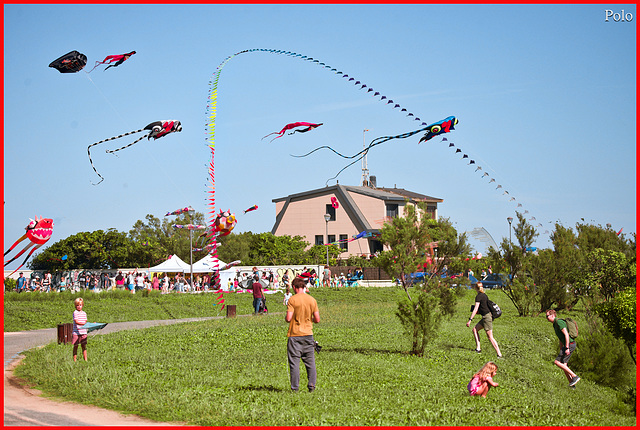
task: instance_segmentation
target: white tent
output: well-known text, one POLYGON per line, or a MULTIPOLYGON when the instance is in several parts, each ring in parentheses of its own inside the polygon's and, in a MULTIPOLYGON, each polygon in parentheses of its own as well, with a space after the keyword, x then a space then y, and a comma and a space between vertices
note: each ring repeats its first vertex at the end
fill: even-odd
MULTIPOLYGON (((156 266, 151 267, 147 270, 150 272, 163 272, 172 273, 179 272, 181 273, 190 271, 190 265, 182 260, 176 255, 172 255, 171 258, 156 266)), ((194 266, 195 269, 195 263, 194 266)))
POLYGON ((204 273, 213 272, 218 270, 228 264, 208 254, 203 258, 197 262, 193 263, 193 273, 204 273))

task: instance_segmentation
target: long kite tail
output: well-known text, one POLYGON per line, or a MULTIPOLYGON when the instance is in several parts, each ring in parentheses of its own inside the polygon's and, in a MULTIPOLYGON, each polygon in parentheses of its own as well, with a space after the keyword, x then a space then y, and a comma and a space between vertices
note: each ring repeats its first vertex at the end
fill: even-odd
POLYGON ((145 135, 144 135, 133 142, 127 145, 117 149, 113 150, 106 150, 107 153, 113 153, 129 147, 139 142, 149 135, 149 134, 145 135))
MULTIPOLYGON (((126 133, 116 136, 105 139, 94 143, 88 146, 87 150, 90 163, 92 167, 95 172, 101 179, 98 183, 92 185, 97 185, 103 181, 104 177, 98 172, 93 163, 90 152, 90 148, 99 144, 110 141, 114 140, 133 134, 144 131, 146 129, 142 128, 142 129, 137 130, 126 133)), ((146 136, 141 137, 143 138, 138 139, 135 143, 141 140, 146 136)))
POLYGON ((104 64, 108 62, 110 63, 120 58, 117 57, 122 57, 122 55, 107 55, 103 61, 96 61, 94 67, 88 72, 86 73, 90 73, 99 65, 104 64))
POLYGON ((27 237, 26 233, 21 237, 6 251, 5 250, 4 256, 5 256, 11 251, 21 242, 27 237))
MULTIPOLYGON (((292 155, 293 157, 300 158, 305 157, 321 149, 328 149, 332 151, 340 157, 348 159, 352 159, 361 155, 365 155, 372 147, 380 144, 392 139, 400 138, 404 138, 412 136, 425 130, 427 128, 421 128, 421 129, 395 136, 385 136, 374 139, 367 147, 355 154, 350 156, 344 155, 338 152, 329 146, 324 145, 314 149, 306 154, 300 155, 292 155)), ((361 159, 361 157, 356 160, 357 161, 361 159)))
POLYGON ((353 158, 359 155, 360 153, 354 154, 356 155, 350 156, 344 155, 338 152, 334 149, 329 146, 325 145, 314 149, 311 151, 305 154, 301 155, 290 155, 293 157, 300 158, 305 157, 321 149, 328 149, 332 151, 339 156, 343 158, 347 158, 348 159, 353 158))
POLYGON ((16 255, 11 259, 5 262, 4 263, 5 266, 9 264, 18 258, 26 251, 30 248, 36 244, 32 242, 31 242, 16 255))
MULTIPOLYGON (((20 266, 17 268, 7 276, 5 278, 10 276, 20 269, 21 268, 22 268, 29 258, 38 248, 42 246, 43 245, 36 245, 27 256, 20 266)), ((24 252, 28 247, 21 251, 24 252)), ((17 259, 17 256, 13 259, 9 261, 13 261, 16 257, 17 259)), ((30 246, 34 244, 32 243, 31 243, 30 246)), ((8 262, 4 265, 8 264, 8 262)))
MULTIPOLYGON (((426 130, 429 127, 424 127, 424 128, 394 136, 383 136, 375 139, 364 149, 359 152, 353 156, 343 158, 350 158, 359 157, 344 167, 333 177, 328 179, 325 184, 328 184, 329 181, 338 177, 340 173, 341 173, 349 167, 354 164, 365 156, 372 147, 388 141, 394 139, 401 139, 409 137, 426 130)), ((328 148, 332 150, 332 148, 328 148)))
MULTIPOLYGON (((354 84, 359 90, 363 90, 375 97, 379 97, 379 101, 383 102, 388 105, 393 109, 399 108, 399 111, 404 113, 416 121, 421 121, 419 118, 382 94, 358 80, 327 64, 311 57, 290 51, 259 48, 253 48, 240 51, 225 58, 217 67, 209 83, 210 85, 206 114, 207 120, 207 138, 208 146, 211 151, 211 160, 209 166, 209 176, 208 180, 209 194, 207 201, 212 218, 216 217, 215 202, 214 159, 215 151, 215 123, 217 111, 217 100, 218 84, 222 70, 227 63, 236 56, 247 53, 260 52, 282 55, 310 62, 322 67, 354 84)), ((215 247, 212 252, 212 256, 217 256, 217 251, 215 247)), ((427 126, 426 122, 421 125, 427 126)))

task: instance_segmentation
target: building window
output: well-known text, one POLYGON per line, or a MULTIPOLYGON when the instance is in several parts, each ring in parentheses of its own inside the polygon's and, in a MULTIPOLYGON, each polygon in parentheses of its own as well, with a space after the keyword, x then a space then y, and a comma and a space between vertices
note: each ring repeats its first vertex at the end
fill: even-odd
POLYGON ((432 218, 430 219, 435 219, 435 218, 437 207, 438 206, 434 205, 428 204, 430 205, 427 205, 426 213, 432 218))
POLYGON ((326 207, 326 211, 325 213, 330 215, 330 217, 329 221, 335 221, 336 219, 336 211, 334 207, 330 204, 327 204, 326 207))
POLYGON ((398 204, 386 204, 386 216, 389 218, 394 218, 398 216, 398 204))
POLYGON ((315 245, 324 245, 324 235, 315 235, 315 245))
POLYGON ((371 254, 375 254, 377 252, 382 252, 384 248, 383 249, 383 245, 380 241, 376 240, 371 240, 370 242, 370 246, 371 254))
POLYGON ((336 241, 335 236, 336 235, 328 235, 328 243, 330 244, 336 241))
POLYGON ((348 235, 344 234, 340 234, 339 237, 340 241, 339 245, 341 250, 346 251, 344 252, 348 251, 348 244, 347 239, 348 241, 348 235))

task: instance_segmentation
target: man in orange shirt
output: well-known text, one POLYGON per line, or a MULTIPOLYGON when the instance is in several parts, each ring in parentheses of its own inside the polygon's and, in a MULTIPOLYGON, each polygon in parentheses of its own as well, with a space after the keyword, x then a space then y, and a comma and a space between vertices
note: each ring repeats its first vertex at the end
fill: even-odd
POLYGON ((315 343, 312 332, 313 322, 320 323, 320 315, 316 300, 311 296, 305 293, 306 281, 297 276, 292 283, 294 294, 288 301, 287 310, 285 321, 289 323, 287 352, 290 374, 291 391, 297 392, 299 388, 300 371, 298 366, 301 358, 307 370, 309 392, 314 391, 316 386, 315 343))

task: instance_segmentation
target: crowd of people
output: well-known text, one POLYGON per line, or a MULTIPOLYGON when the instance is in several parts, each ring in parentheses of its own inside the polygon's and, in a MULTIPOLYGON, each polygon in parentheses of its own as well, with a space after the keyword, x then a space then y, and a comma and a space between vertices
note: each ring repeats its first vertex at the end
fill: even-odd
POLYGON ((16 292, 53 292, 89 290, 96 292, 119 289, 129 291, 133 294, 142 290, 158 290, 165 294, 173 292, 181 293, 210 291, 222 289, 228 291, 251 290, 255 275, 265 288, 280 289, 291 288, 291 277, 301 276, 310 287, 339 287, 352 286, 364 277, 362 269, 348 270, 346 276, 341 272, 339 276, 331 273, 329 266, 325 266, 318 274, 314 268, 288 269, 278 277, 278 271, 271 268, 261 270, 255 267, 250 272, 237 270, 235 277, 224 280, 224 286, 215 273, 195 274, 192 283, 188 273, 151 273, 137 269, 135 270, 113 272, 99 271, 93 272, 86 270, 51 273, 47 271, 42 274, 36 271, 31 272, 28 280, 21 271, 16 282, 16 292))

